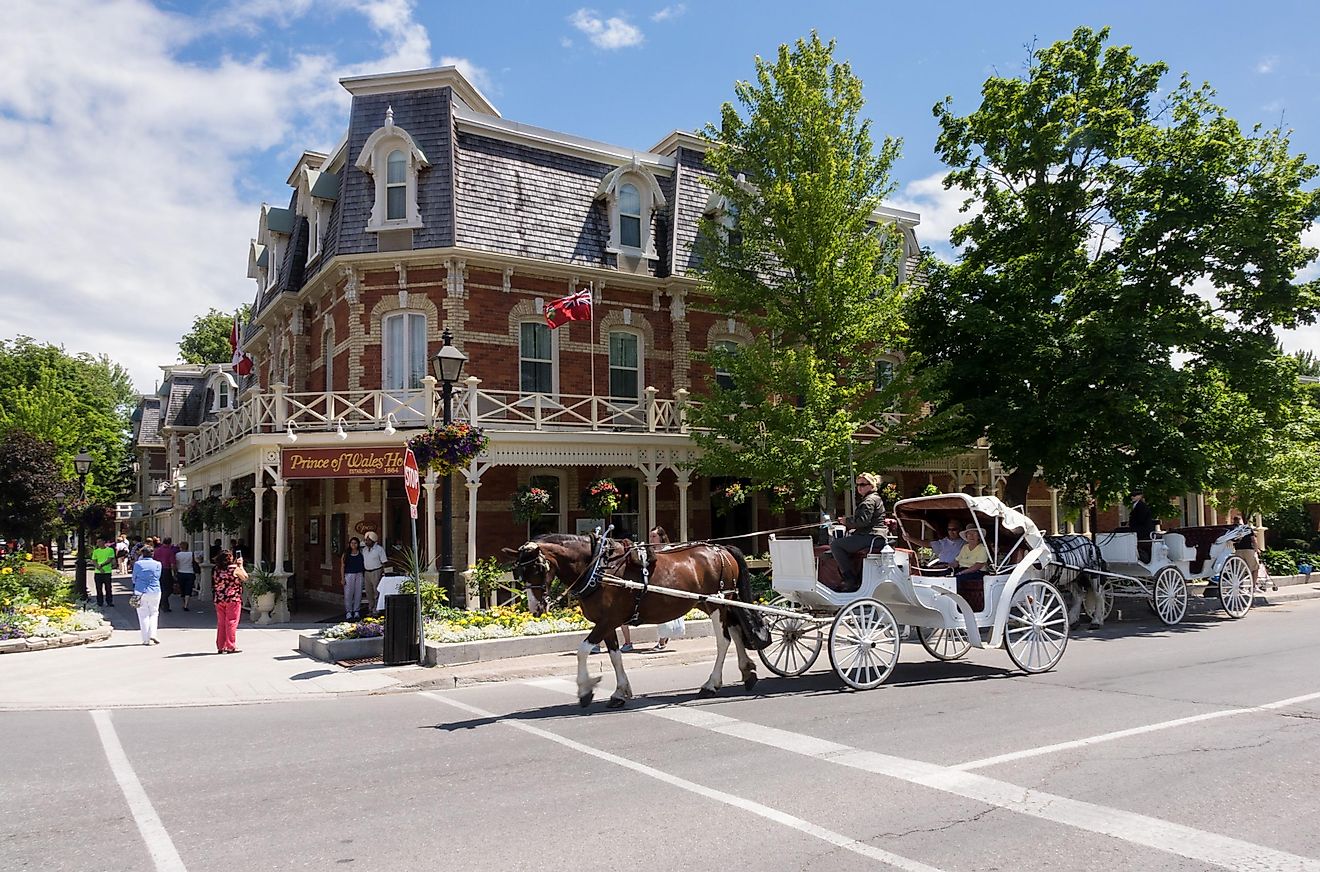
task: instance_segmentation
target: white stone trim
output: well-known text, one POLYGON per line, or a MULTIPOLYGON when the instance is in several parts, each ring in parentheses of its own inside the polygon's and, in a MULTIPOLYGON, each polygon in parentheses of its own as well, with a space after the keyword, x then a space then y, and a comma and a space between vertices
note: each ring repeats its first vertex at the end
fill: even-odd
POLYGON ((429 161, 408 132, 394 124, 392 107, 387 107, 384 125, 369 136, 354 166, 372 176, 375 183, 375 195, 373 207, 365 229, 369 232, 400 229, 414 229, 423 227, 417 197, 419 171, 430 167, 429 161), (405 217, 401 219, 387 219, 388 158, 395 150, 403 152, 405 159, 405 217))
POLYGON ((600 180, 595 198, 605 200, 609 211, 610 235, 606 250, 614 254, 653 259, 658 257, 654 236, 654 212, 666 205, 666 200, 654 175, 634 156, 631 163, 613 170, 600 180), (624 246, 621 237, 621 217, 618 194, 622 186, 630 184, 637 189, 641 206, 639 247, 624 246))

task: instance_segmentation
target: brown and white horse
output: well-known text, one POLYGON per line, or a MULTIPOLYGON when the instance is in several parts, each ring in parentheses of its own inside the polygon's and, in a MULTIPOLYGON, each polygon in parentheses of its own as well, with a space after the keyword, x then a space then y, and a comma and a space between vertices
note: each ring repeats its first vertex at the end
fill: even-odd
MULTIPOLYGON (((724 662, 730 640, 735 646, 744 687, 751 690, 758 677, 747 652, 747 647, 760 648, 769 639, 759 614, 749 610, 664 595, 654 590, 643 592, 599 581, 602 571, 592 572, 601 539, 581 535, 547 534, 522 544, 515 553, 514 579, 524 586, 532 615, 541 615, 549 606, 549 587, 556 577, 580 603, 581 611, 595 625, 578 650, 578 686, 580 706, 589 706, 600 678, 588 675, 588 655, 594 646, 604 642, 616 674, 616 689, 609 702, 611 708, 621 707, 634 696, 623 667, 615 630, 626 623, 655 624, 676 619, 694 607, 709 613, 715 630, 716 658, 712 673, 700 690, 700 696, 713 696, 721 687, 724 662)), ((737 548, 701 543, 653 547, 606 540, 601 557, 604 572, 641 583, 643 561, 648 562, 649 584, 659 588, 752 601, 746 559, 737 548)))

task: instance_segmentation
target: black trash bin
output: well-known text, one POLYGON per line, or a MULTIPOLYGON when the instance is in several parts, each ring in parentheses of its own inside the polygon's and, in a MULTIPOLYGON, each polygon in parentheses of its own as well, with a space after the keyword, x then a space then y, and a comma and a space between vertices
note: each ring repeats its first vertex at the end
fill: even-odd
POLYGON ((387 665, 398 665, 418 662, 418 639, 416 598, 411 594, 394 594, 385 597, 385 620, 383 642, 383 662, 387 665))

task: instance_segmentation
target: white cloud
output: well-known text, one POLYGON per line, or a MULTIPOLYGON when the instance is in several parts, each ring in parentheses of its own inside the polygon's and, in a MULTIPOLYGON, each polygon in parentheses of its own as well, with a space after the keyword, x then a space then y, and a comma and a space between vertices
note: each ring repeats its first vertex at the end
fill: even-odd
POLYGON ((452 56, 442 56, 439 62, 440 66, 454 66, 472 84, 487 95, 493 95, 497 90, 495 83, 488 70, 475 64, 467 58, 452 56))
POLYGON ((885 205, 920 213, 921 221, 916 230, 918 240, 923 247, 929 247, 943 258, 952 259, 957 253, 949 240, 954 228, 967 221, 979 212, 979 206, 975 203, 965 212, 959 212, 968 194, 961 189, 945 189, 942 182, 946 173, 940 172, 908 183, 887 201, 885 205))
POLYGON ((584 7, 577 10, 567 19, 575 28, 587 36, 594 46, 608 50, 613 50, 640 45, 644 40, 642 31, 622 17, 601 18, 595 11, 584 7))
MULTIPOLYGON (((289 192, 249 178, 249 162, 268 152, 296 155, 305 147, 327 148, 342 134, 349 97, 336 82, 343 75, 431 67, 430 38, 405 0, 339 0, 233 3, 207 19, 183 17, 135 0, 10 0, 0 41, 0 142, 0 185, 7 207, 0 211, 0 288, 4 288, 5 335, 26 334, 79 351, 104 352, 128 366, 140 388, 150 389, 160 366, 176 360, 176 340, 208 306, 230 311, 253 298, 256 285, 245 277, 246 242, 255 234, 261 197, 284 206, 289 192), (201 39, 313 11, 342 13, 367 23, 379 46, 380 56, 348 66, 329 53, 296 52, 278 61, 262 54, 205 61, 187 56, 201 39)), ((489 85, 489 75, 465 59, 450 58, 475 80, 489 85)))
POLYGON ((673 5, 664 7, 650 16, 653 22, 662 22, 675 19, 683 15, 686 11, 686 6, 683 2, 673 5))
POLYGON ((1261 58, 1257 63, 1256 68, 1256 72, 1260 74, 1269 74, 1275 71, 1279 61, 1279 56, 1271 55, 1261 58))

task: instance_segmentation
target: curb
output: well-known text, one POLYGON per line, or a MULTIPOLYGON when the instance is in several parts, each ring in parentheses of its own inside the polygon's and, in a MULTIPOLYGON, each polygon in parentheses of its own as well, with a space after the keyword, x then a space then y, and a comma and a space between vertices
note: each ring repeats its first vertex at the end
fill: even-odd
POLYGON ((0 654, 22 653, 40 650, 51 650, 89 644, 106 640, 111 636, 114 630, 110 624, 106 623, 101 627, 95 629, 62 634, 58 636, 46 637, 32 637, 0 641, 0 654))

